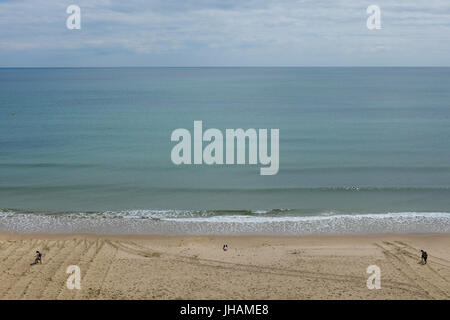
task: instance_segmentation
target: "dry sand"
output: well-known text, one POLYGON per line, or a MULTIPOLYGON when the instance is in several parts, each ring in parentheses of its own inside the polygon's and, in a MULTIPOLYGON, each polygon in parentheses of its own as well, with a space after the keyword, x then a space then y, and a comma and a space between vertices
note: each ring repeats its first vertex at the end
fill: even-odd
POLYGON ((49 234, 15 235, 2 233, 0 237, 0 299, 7 299, 450 299, 450 235, 410 235, 290 237, 146 236, 53 235, 49 234), (69 290, 66 286, 66 268, 70 265, 78 265, 81 270, 81 290, 69 290), (370 264, 381 267, 381 290, 370 290, 365 286, 368 275, 365 270, 370 264), (43 252, 43 264, 30 266, 36 250, 43 252), (429 253, 429 261, 427 265, 418 264, 422 247, 429 253), (225 242, 230 247, 228 252, 221 251, 225 242))

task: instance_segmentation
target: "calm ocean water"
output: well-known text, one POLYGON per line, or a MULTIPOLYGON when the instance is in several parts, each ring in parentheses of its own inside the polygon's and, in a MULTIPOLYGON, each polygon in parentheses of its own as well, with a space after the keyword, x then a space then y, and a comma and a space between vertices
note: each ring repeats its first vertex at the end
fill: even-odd
MULTIPOLYGON (((365 219, 375 214, 405 221, 414 216, 414 231, 450 231, 450 68, 112 68, 108 69, 0 69, 0 192, 1 230, 14 229, 12 219, 31 220, 40 215, 47 219, 101 216, 153 221, 153 226, 143 230, 159 230, 154 221, 178 221, 212 223, 216 220, 232 224, 242 220, 257 223, 259 218, 286 224, 296 220, 310 223, 314 217, 326 219, 326 226, 332 226, 337 217, 365 219), (203 120, 204 128, 232 129, 237 128, 280 128, 280 170, 276 176, 259 176, 259 165, 233 166, 176 166, 171 162, 170 153, 174 145, 169 138, 175 128, 193 129, 193 120, 203 120), (431 226, 427 217, 434 217, 431 226)), ((50 225, 42 219, 27 223, 50 225)))

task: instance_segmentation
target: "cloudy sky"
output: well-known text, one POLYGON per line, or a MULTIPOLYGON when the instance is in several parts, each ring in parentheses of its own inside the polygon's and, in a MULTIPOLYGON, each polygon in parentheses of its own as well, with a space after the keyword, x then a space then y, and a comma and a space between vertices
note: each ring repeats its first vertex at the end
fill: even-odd
POLYGON ((0 66, 223 66, 371 66, 390 65, 450 66, 450 0, 442 0, 223 0, 0 0, 0 66), (367 15, 366 10, 371 3, 381 7, 381 30, 368 30, 366 26, 367 15), (67 6, 75 4, 81 8, 81 30, 70 30, 66 28, 67 6))

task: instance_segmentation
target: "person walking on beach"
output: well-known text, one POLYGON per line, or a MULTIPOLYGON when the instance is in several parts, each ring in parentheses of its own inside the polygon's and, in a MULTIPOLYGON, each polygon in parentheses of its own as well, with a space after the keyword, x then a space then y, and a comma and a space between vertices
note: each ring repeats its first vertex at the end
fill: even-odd
POLYGON ((426 252, 423 250, 421 250, 422 255, 421 256, 421 262, 422 264, 426 264, 427 262, 427 256, 428 258, 427 252, 426 252))
POLYGON ((38 251, 36 251, 36 257, 34 263, 30 264, 33 265, 38 264, 42 264, 42 254, 38 251))

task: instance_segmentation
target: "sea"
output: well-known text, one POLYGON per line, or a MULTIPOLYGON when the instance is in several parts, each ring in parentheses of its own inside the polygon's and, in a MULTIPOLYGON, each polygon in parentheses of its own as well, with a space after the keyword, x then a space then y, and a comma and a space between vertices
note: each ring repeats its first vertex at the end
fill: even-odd
POLYGON ((223 67, 175 68, 150 67, 146 68, 0 68, 0 232, 69 232, 136 234, 259 234, 282 235, 395 233, 450 233, 450 68, 404 67, 223 67), (177 127, 193 131, 194 121, 202 121, 204 129, 279 129, 279 172, 275 175, 260 175, 260 164, 223 165, 187 164, 175 165, 170 158, 174 143, 170 135, 177 127))

